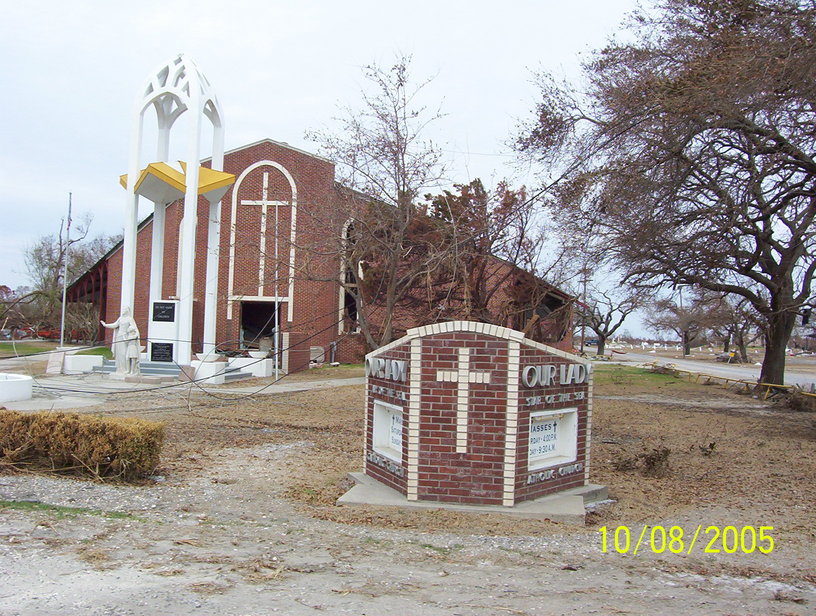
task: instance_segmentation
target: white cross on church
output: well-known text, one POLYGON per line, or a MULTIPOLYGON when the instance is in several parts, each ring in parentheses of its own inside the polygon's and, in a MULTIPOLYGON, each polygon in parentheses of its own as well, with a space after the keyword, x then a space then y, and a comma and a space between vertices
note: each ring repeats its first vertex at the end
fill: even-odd
POLYGON ((278 247, 278 218, 279 214, 278 209, 281 205, 286 206, 290 205, 288 201, 268 201, 269 172, 263 172, 262 200, 241 200, 239 204, 250 206, 261 206, 261 224, 259 248, 260 252, 259 263, 259 277, 258 296, 264 296, 266 243, 267 220, 268 206, 274 205, 275 231, 274 260, 276 269, 274 277, 274 286, 275 290, 273 295, 278 295, 278 275, 277 266, 279 262, 278 247))
POLYGON ((470 372, 470 348, 458 348, 458 370, 447 371, 443 370, 437 371, 436 380, 442 382, 452 382, 457 383, 457 434, 456 453, 467 453, 467 432, 469 399, 469 383, 490 383, 491 372, 470 372))

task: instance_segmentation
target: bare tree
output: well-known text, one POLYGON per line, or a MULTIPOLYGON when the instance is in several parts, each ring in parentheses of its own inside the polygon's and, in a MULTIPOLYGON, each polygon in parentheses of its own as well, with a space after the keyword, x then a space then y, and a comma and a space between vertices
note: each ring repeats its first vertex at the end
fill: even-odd
POLYGON ((308 135, 321 144, 323 154, 338 162, 338 175, 346 185, 345 204, 329 212, 317 207, 304 215, 315 217, 308 223, 324 231, 316 245, 301 247, 306 259, 298 274, 313 280, 338 281, 345 291, 347 309, 371 349, 389 343, 405 325, 458 317, 521 327, 536 313, 559 311, 551 320, 556 326, 537 325, 536 334, 550 338, 567 327, 571 307, 562 310, 565 299, 553 297, 553 287, 542 280, 541 256, 542 234, 536 226, 534 205, 523 190, 513 190, 503 183, 489 192, 478 179, 437 195, 427 195, 424 203, 419 195, 439 181, 443 173, 440 150, 423 138, 428 125, 441 117, 417 103, 427 81, 412 86, 409 73, 410 58, 402 58, 388 71, 372 65, 364 70, 369 85, 358 108, 345 107, 338 132, 316 131, 308 135), (336 256, 341 266, 333 272, 324 268, 329 256, 336 256))
POLYGON ((25 321, 23 310, 26 304, 32 300, 33 296, 28 289, 22 288, 15 291, 5 285, 0 285, 0 329, 5 329, 9 328, 16 329, 25 321))
POLYGON ((99 327, 100 317, 99 308, 91 302, 76 302, 68 305, 66 311, 66 338, 90 344, 96 342, 99 327))
MULTIPOLYGON (((337 133, 328 130, 312 131, 307 136, 321 145, 322 153, 339 164, 338 173, 342 182, 350 189, 347 211, 333 214, 335 218, 329 225, 332 234, 323 246, 313 249, 322 256, 336 254, 345 263, 339 281, 354 302, 358 324, 369 346, 373 349, 390 342, 394 335, 393 315, 398 304, 417 283, 431 275, 441 266, 442 254, 434 240, 434 229, 416 229, 426 224, 417 206, 419 195, 442 177, 441 151, 424 137, 428 125, 441 117, 439 113, 431 111, 417 102, 429 80, 414 84, 410 77, 410 57, 402 57, 388 70, 372 64, 363 70, 369 88, 361 93, 361 104, 356 107, 344 106, 337 133), (372 322, 372 297, 381 307, 378 320, 372 322)), ((311 277, 325 276, 324 272, 309 269, 308 264, 303 270, 304 275, 311 277)))
POLYGON ((29 325, 36 328, 46 325, 56 326, 60 309, 65 259, 68 260, 67 275, 69 284, 78 278, 102 257, 120 238, 115 236, 100 236, 87 240, 92 217, 87 213, 72 229, 72 238, 68 240, 64 231, 65 220, 61 221, 58 234, 42 236, 26 250, 25 260, 31 285, 30 306, 27 311, 30 321, 29 325))
POLYGON ((732 345, 736 348, 740 362, 745 363, 749 361, 747 347, 763 335, 763 325, 756 312, 750 305, 747 299, 743 297, 728 295, 724 296, 712 295, 707 301, 710 307, 708 323, 712 333, 722 341, 724 353, 729 352, 732 345))
POLYGON ((597 354, 604 354, 607 341, 618 331, 625 321, 632 313, 646 305, 651 296, 647 291, 629 286, 619 286, 611 285, 607 287, 603 287, 597 284, 588 285, 586 295, 582 302, 578 303, 576 311, 577 318, 576 325, 582 325, 588 327, 594 334, 598 341, 597 354))
POLYGON ((543 97, 534 121, 519 141, 520 148, 550 165, 560 163, 565 171, 554 195, 561 207, 568 207, 606 241, 609 252, 626 271, 628 280, 647 286, 689 284, 721 294, 743 297, 765 321, 766 349, 760 378, 766 383, 784 382, 785 348, 798 313, 812 302, 812 283, 816 267, 816 237, 812 231, 816 210, 816 31, 816 4, 807 0, 661 0, 653 12, 637 11, 633 16, 634 43, 611 43, 584 66, 589 87, 583 93, 544 78, 542 82, 543 97))
POLYGON ((653 303, 646 319, 646 325, 657 333, 667 331, 673 331, 680 340, 684 355, 690 354, 692 344, 703 342, 710 318, 710 307, 697 295, 677 302, 674 298, 664 298, 653 303))
POLYGON ((587 221, 572 215, 570 209, 559 209, 552 210, 551 219, 561 254, 563 283, 577 299, 575 305, 576 327, 580 327, 582 340, 581 352, 586 328, 591 330, 598 341, 598 354, 603 354, 608 340, 618 331, 629 316, 647 305, 655 298, 652 290, 628 284, 622 280, 625 275, 611 258, 603 236, 596 234, 587 221))

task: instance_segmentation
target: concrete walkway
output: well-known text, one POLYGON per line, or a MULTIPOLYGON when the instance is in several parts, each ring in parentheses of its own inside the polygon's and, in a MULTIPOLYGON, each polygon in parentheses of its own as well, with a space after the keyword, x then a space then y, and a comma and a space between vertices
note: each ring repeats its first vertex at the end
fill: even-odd
POLYGON ((218 395, 266 396, 302 391, 317 390, 353 385, 361 385, 365 383, 365 377, 287 381, 285 377, 276 383, 239 386, 235 384, 216 386, 183 382, 175 382, 160 384, 132 383, 111 379, 106 375, 96 374, 38 376, 34 382, 34 397, 30 400, 4 403, 1 405, 10 410, 30 411, 47 410, 61 410, 94 406, 103 404, 119 394, 136 394, 141 393, 159 395, 163 392, 186 393, 192 388, 193 393, 204 391, 218 395))

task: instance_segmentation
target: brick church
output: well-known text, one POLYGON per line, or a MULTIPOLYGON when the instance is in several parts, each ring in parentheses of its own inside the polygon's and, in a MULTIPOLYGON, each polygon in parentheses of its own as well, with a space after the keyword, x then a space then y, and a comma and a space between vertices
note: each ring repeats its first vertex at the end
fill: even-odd
MULTIPOLYGON (((339 281, 343 275, 339 252, 329 250, 333 239, 340 239, 345 225, 344 214, 354 209, 353 200, 362 198, 336 182, 333 162, 279 142, 267 139, 225 152, 223 171, 235 175, 235 182, 222 199, 216 316, 217 349, 223 351, 263 347, 279 351, 282 367, 294 370, 303 367, 303 356, 342 362, 360 361, 367 350, 361 334, 356 331, 354 308, 339 281), (298 362, 289 356, 298 349, 298 362)), ((115 321, 120 315, 122 244, 118 244, 69 288, 68 302, 93 302, 105 322, 115 321)), ((571 297, 549 284, 541 302, 520 318, 499 324, 522 329, 533 313, 540 317, 537 339, 566 350, 572 347, 571 297)), ((140 222, 137 235, 134 316, 143 336, 147 336, 153 215, 140 222)), ((179 296, 179 238, 182 214, 181 202, 166 205, 165 236, 161 298, 170 301, 179 296)), ((204 286, 208 225, 199 224, 196 233, 196 256, 194 265, 193 348, 199 351, 204 325, 204 286)), ((399 331, 426 324, 410 313, 398 315, 399 331)), ((198 219, 205 222, 210 214, 206 201, 199 199, 198 219)), ((99 339, 110 338, 111 332, 100 328, 99 339)), ((455 314, 445 314, 445 319, 457 318, 455 314)))

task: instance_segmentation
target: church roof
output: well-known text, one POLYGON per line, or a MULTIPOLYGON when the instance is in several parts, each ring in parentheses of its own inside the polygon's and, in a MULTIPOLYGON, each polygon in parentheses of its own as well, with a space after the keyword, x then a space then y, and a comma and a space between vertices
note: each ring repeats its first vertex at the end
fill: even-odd
MULTIPOLYGON (((334 161, 311 152, 292 146, 286 142, 282 142, 270 139, 271 138, 264 138, 257 141, 224 151, 224 156, 245 150, 262 144, 267 143, 280 147, 288 149, 306 156, 334 164, 334 161)), ((202 163, 209 162, 212 158, 210 157, 201 160, 202 163)))

